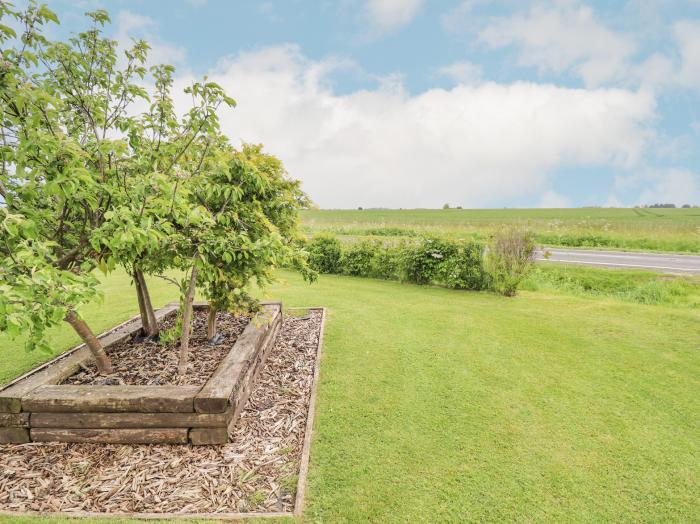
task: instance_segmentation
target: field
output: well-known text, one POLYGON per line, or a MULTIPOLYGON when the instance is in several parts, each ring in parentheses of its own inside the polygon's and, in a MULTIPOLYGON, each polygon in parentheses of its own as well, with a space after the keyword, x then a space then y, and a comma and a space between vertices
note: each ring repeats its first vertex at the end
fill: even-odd
POLYGON ((593 247, 635 250, 700 253, 700 209, 579 208, 573 209, 464 209, 432 210, 428 209, 406 210, 309 210, 303 212, 303 225, 308 234, 325 231, 348 237, 390 236, 397 237, 421 234, 445 235, 455 237, 484 239, 503 224, 519 224, 532 230, 541 244, 550 246, 593 247))
MULTIPOLYGON (((289 272, 267 293, 291 306, 326 305, 330 311, 321 370, 317 426, 312 452, 309 501, 305 520, 329 522, 540 521, 665 521, 688 522, 700 520, 697 494, 700 489, 700 362, 695 288, 682 300, 646 305, 629 298, 628 290, 658 279, 650 273, 637 280, 632 272, 618 273, 585 269, 568 270, 568 285, 560 285, 560 274, 533 275, 528 286, 532 289, 511 300, 491 293, 464 292, 351 277, 323 276, 311 286, 289 272)), ((127 277, 116 273, 103 283, 110 291, 103 306, 91 308, 84 314, 99 330, 136 312, 127 277)), ((15 351, 16 344, 0 338, 1 381, 6 381, 46 356, 15 351)), ((152 283, 158 305, 176 296, 159 281, 152 283)), ((65 348, 75 340, 65 329, 53 332, 54 346, 65 348)))

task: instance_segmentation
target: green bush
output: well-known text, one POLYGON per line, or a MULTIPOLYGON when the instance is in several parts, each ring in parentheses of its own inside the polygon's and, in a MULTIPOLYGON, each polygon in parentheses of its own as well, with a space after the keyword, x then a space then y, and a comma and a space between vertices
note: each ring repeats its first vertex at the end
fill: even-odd
POLYGON ((372 260, 372 265, 371 276, 375 278, 390 280, 398 280, 401 266, 401 261, 402 253, 407 246, 403 243, 396 246, 388 245, 378 245, 372 260))
POLYGON ((489 287, 491 283, 491 279, 484 266, 484 249, 483 245, 473 242, 462 241, 456 244, 456 249, 451 252, 441 263, 438 268, 439 281, 447 287, 457 289, 483 290, 489 287))
POLYGON ((448 241, 442 240, 435 238, 424 238, 418 244, 406 246, 401 255, 399 276, 401 281, 423 285, 432 283, 438 280, 438 270, 443 260, 451 255, 455 250, 454 244, 448 241))
POLYGON ((310 266, 317 271, 323 273, 337 273, 353 276, 368 277, 422 284, 436 284, 456 289, 482 290, 490 287, 490 277, 484 266, 484 245, 471 241, 456 241, 438 238, 422 238, 415 241, 402 241, 398 243, 384 243, 378 240, 366 240, 351 244, 343 244, 336 238, 328 234, 315 236, 307 245, 310 266))
POLYGON ((372 270, 373 266, 372 262, 377 250, 377 243, 367 241, 363 241, 346 247, 342 255, 340 262, 342 273, 347 275, 367 277, 372 276, 372 270))
POLYGON ((309 255, 309 264, 311 268, 320 273, 341 273, 341 267, 342 247, 339 240, 332 235, 324 234, 320 234, 313 237, 309 243, 307 248, 309 255))

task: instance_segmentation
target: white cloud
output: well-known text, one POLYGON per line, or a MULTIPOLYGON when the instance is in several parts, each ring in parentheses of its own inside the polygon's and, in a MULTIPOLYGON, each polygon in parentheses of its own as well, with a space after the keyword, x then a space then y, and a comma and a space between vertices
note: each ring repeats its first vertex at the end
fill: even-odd
POLYGON ((456 83, 465 85, 478 83, 482 80, 483 71, 481 66, 467 61, 459 61, 440 68, 437 72, 441 75, 451 79, 456 83))
POLYGON ((536 67, 542 72, 564 73, 571 72, 581 77, 587 86, 598 86, 613 80, 624 79, 629 59, 636 52, 636 44, 632 36, 610 30, 597 20, 591 8, 570 2, 560 2, 549 8, 537 4, 527 12, 505 17, 494 17, 479 34, 479 39, 490 46, 497 47, 516 46, 519 53, 518 61, 520 65, 536 67))
POLYGON ((622 202, 616 195, 612 194, 612 196, 611 194, 603 205, 603 207, 614 208, 619 208, 626 207, 622 202))
POLYGON ((365 0, 364 5, 364 12, 370 25, 371 32, 377 34, 388 32, 408 24, 417 14, 422 6, 423 0, 365 0))
POLYGON ((157 24, 152 18, 125 10, 119 12, 116 27, 117 29, 115 38, 119 43, 120 48, 125 48, 130 46, 134 38, 143 38, 148 42, 151 48, 148 55, 148 61, 149 65, 164 64, 162 63, 174 65, 183 64, 186 58, 186 53, 184 48, 180 46, 175 46, 165 42, 157 37, 157 24))
MULTIPOLYGON (((534 198, 548 189, 550 172, 563 165, 600 165, 635 166, 650 137, 646 125, 655 115, 654 99, 647 93, 616 89, 583 90, 531 83, 462 85, 449 90, 434 89, 412 96, 405 91, 399 79, 392 78, 373 89, 365 89, 341 96, 333 92, 327 73, 338 65, 336 61, 312 61, 303 56, 297 46, 289 45, 240 54, 222 62, 209 76, 238 100, 238 107, 222 116, 222 128, 232 139, 260 142, 284 161, 291 175, 302 180, 304 189, 322 207, 389 206, 394 207, 439 206, 446 201, 465 206, 501 205, 515 198, 534 198)), ((180 78, 178 82, 180 88, 192 79, 180 78)))
POLYGON ((680 63, 677 80, 679 84, 688 87, 694 87, 700 90, 700 22, 689 20, 683 20, 675 23, 673 27, 673 35, 679 49, 680 59, 680 63))
POLYGON ((653 171, 643 176, 646 188, 641 192, 639 199, 639 204, 666 203, 674 203, 678 205, 682 205, 687 203, 694 204, 700 202, 700 182, 698 176, 693 172, 683 169, 671 169, 653 171))
POLYGON ((631 198, 635 204, 641 205, 657 203, 674 203, 678 205, 700 203, 700 175, 687 169, 670 167, 671 168, 649 168, 627 175, 616 177, 613 189, 615 193, 623 192, 629 195, 637 195, 631 198))
POLYGON ((571 206, 571 200, 567 197, 556 192, 552 190, 547 190, 549 191, 544 192, 540 199, 539 207, 544 208, 566 208, 571 206))

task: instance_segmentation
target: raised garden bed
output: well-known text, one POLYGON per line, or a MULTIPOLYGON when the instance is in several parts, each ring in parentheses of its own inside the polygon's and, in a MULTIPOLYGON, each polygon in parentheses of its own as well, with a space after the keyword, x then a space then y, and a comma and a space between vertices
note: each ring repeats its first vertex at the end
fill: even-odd
MULTIPOLYGON (((132 372, 129 353, 143 353, 143 348, 131 341, 141 331, 141 322, 137 317, 98 337, 108 353, 121 348, 126 354, 115 358, 118 372, 103 382, 92 370, 92 356, 87 348, 79 346, 16 380, 0 391, 0 443, 59 442, 206 444, 225 444, 242 410, 269 351, 274 345, 282 320, 281 303, 267 303, 239 334, 233 321, 224 322, 224 345, 228 336, 236 341, 225 350, 210 348, 204 362, 192 366, 194 371, 177 381, 165 363, 159 373, 154 369, 150 376, 132 372), (123 359, 122 374, 128 383, 119 376, 119 362, 123 359)), ((177 305, 171 304, 159 310, 156 315, 160 322, 168 322, 176 315, 177 305)), ((196 303, 195 310, 203 316, 208 308, 207 303, 196 303)), ((195 345, 191 358, 196 361, 198 354, 195 345)))
POLYGON ((186 519, 242 519, 257 516, 287 517, 300 514, 303 507, 314 413, 315 393, 318 383, 325 313, 321 307, 286 313, 279 334, 227 444, 215 446, 139 445, 80 443, 30 443, 19 445, 0 445, 0 514, 31 517, 61 514, 72 517, 83 517, 186 519))

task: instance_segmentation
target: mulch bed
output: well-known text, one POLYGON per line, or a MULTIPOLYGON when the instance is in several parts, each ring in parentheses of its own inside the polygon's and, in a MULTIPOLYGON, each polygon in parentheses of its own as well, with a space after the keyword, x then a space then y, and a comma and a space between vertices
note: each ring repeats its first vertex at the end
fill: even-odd
MULTIPOLYGON (((177 374, 179 340, 164 345, 153 341, 144 341, 128 340, 111 346, 107 349, 114 367, 114 373, 106 377, 98 374, 95 364, 90 364, 81 371, 65 380, 62 384, 83 385, 91 384, 106 385, 204 385, 250 321, 250 316, 235 316, 229 313, 217 312, 217 329, 220 336, 217 345, 209 345, 206 335, 208 313, 204 311, 195 311, 193 316, 192 333, 190 341, 190 359, 187 371, 181 378, 177 374)), ((161 332, 171 329, 175 322, 175 316, 171 317, 159 323, 161 332)))
POLYGON ((221 513, 257 511, 268 512, 292 511, 302 450, 322 317, 321 310, 311 310, 306 318, 285 317, 279 336, 228 444, 215 446, 155 445, 40 444, 0 445, 0 510, 13 511, 69 512, 73 511, 161 513, 221 513))

